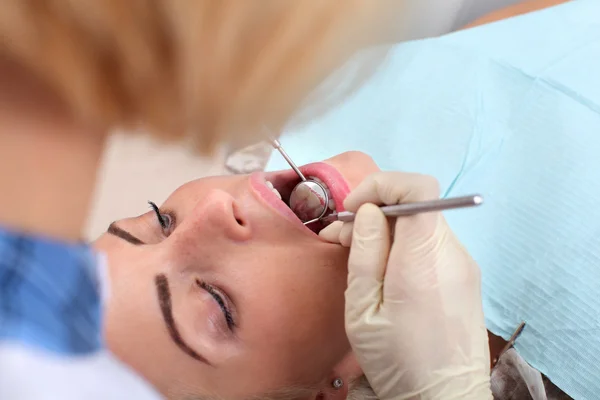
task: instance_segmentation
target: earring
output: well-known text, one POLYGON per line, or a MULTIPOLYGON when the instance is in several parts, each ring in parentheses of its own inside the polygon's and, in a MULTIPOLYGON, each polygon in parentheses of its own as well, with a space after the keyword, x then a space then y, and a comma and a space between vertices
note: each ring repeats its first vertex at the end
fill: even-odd
POLYGON ((344 383, 342 379, 340 378, 336 378, 332 383, 333 388, 337 390, 343 387, 344 383))

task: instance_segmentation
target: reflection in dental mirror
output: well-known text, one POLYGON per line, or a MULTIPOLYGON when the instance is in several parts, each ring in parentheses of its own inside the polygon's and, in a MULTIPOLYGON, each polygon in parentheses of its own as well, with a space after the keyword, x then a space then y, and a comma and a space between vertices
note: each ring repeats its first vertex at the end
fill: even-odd
POLYGON ((289 199, 284 200, 286 203, 305 225, 311 224, 317 221, 327 213, 331 195, 323 181, 315 177, 306 178, 303 173, 283 148, 277 139, 272 139, 271 144, 281 155, 301 180, 292 191, 289 199))
POLYGON ((289 206, 300 219, 305 224, 312 221, 317 220, 325 216, 329 209, 328 205, 331 198, 331 194, 323 183, 318 181, 318 178, 310 178, 305 181, 299 182, 292 191, 289 201, 289 206))

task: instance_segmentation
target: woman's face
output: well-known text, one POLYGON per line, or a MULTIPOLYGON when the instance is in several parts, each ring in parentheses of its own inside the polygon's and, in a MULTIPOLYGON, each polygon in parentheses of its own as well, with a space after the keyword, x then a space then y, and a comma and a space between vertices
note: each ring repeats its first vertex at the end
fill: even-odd
MULTIPOLYGON (((344 330, 344 292, 346 285, 347 249, 327 243, 301 224, 268 187, 261 173, 250 176, 228 176, 199 179, 181 186, 159 207, 158 214, 152 209, 141 216, 117 221, 95 242, 95 247, 108 255, 111 292, 107 308, 105 332, 109 347, 123 360, 138 371, 168 397, 178 398, 196 394, 213 395, 228 399, 243 398, 291 386, 312 385, 327 387, 333 379, 341 374, 360 375, 359 367, 349 367, 350 349, 344 330)), ((305 175, 318 177, 327 184, 339 210, 347 193, 369 174, 377 170, 375 163, 363 153, 351 152, 302 168, 305 175)), ((292 171, 265 177, 285 194, 284 184, 296 178, 292 171)))

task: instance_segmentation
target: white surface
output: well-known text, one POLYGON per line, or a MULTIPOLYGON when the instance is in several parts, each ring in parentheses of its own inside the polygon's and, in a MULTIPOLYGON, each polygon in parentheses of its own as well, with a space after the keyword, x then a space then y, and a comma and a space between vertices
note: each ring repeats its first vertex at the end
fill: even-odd
POLYGON ((109 223, 117 219, 139 215, 148 210, 148 200, 161 204, 173 190, 186 182, 208 175, 220 175, 225 173, 224 164, 224 151, 213 158, 204 158, 192 155, 183 145, 162 146, 142 135, 130 136, 132 135, 115 134, 109 141, 98 180, 93 210, 88 223, 86 238, 92 241, 105 231, 109 223))
POLYGON ((69 357, 55 357, 39 351, 6 342, 0 345, 0 399, 7 400, 79 400, 83 399, 92 400, 127 400, 131 399, 142 400, 157 400, 161 398, 148 384, 106 351, 99 352, 89 356, 69 357))

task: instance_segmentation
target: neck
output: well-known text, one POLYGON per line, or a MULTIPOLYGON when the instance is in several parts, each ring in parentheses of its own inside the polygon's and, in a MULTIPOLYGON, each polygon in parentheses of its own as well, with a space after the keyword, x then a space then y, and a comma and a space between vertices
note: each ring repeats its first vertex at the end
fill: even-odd
POLYGON ((37 234, 65 241, 79 241, 82 237, 95 186, 96 174, 103 148, 105 136, 91 130, 87 131, 67 117, 66 108, 45 91, 10 68, 0 68, 0 226, 32 234, 37 234))

